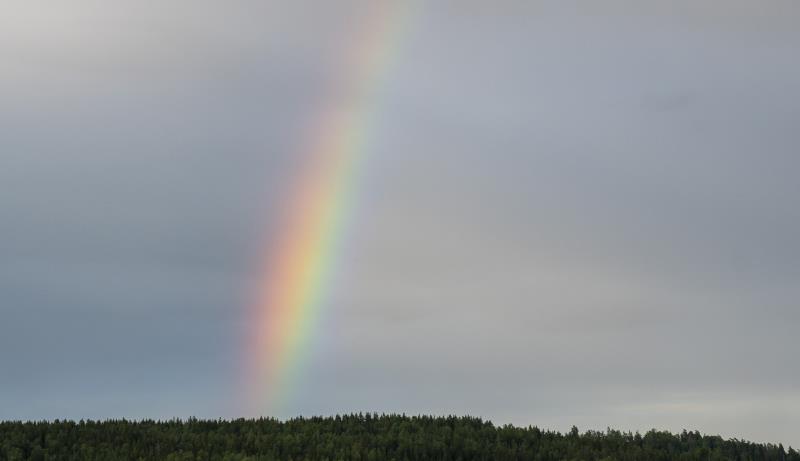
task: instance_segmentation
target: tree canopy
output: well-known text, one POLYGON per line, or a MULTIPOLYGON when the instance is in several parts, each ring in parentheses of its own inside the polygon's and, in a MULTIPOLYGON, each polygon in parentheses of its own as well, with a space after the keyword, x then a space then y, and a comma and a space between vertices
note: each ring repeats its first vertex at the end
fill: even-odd
POLYGON ((278 460, 298 461, 311 460, 331 461, 422 460, 461 461, 474 460, 606 461, 711 461, 726 460, 749 461, 800 461, 800 452, 779 445, 755 443, 686 431, 676 434, 654 430, 641 434, 613 430, 580 432, 576 427, 564 434, 532 427, 498 426, 476 417, 383 415, 367 413, 328 417, 299 418, 283 421, 274 419, 202 420, 136 421, 122 420, 94 421, 0 422, 0 461, 35 460, 162 460, 176 461, 203 460, 233 461, 278 460))

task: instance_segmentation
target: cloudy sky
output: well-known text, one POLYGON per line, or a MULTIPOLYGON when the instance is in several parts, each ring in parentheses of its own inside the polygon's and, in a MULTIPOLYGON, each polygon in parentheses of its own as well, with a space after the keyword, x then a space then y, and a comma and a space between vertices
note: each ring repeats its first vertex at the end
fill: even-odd
MULTIPOLYGON (((473 414, 504 422, 553 428, 686 429, 797 446, 800 423, 800 304, 800 128, 800 4, 793 0, 547 1, 441 1, 422 2, 414 9, 379 90, 366 164, 335 285, 290 414, 378 411, 473 414)), ((257 256, 275 228, 292 182, 303 134, 337 68, 344 36, 361 25, 366 1, 200 1, 0 0, 0 419, 237 416, 249 296, 259 279, 257 256)))

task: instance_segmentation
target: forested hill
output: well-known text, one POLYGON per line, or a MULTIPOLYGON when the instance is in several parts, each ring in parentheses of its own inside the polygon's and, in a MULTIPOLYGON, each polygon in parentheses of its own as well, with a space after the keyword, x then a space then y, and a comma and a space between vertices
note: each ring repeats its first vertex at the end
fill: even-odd
POLYGON ((359 414, 322 418, 300 418, 283 422, 272 419, 221 421, 188 420, 154 421, 8 422, 0 423, 0 460, 294 460, 398 460, 552 460, 619 460, 657 461, 664 460, 745 460, 800 461, 800 452, 778 445, 753 443, 684 431, 680 434, 652 431, 642 435, 614 431, 580 433, 575 427, 567 435, 531 427, 495 426, 490 422, 470 417, 444 417, 359 414))

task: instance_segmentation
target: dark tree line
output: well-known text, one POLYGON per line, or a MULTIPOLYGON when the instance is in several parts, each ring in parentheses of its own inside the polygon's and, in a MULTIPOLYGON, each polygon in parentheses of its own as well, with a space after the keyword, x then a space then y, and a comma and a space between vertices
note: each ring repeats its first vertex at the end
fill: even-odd
POLYGON ((368 413, 332 417, 298 418, 283 422, 273 419, 206 420, 134 421, 120 420, 104 421, 0 422, 0 461, 33 460, 254 460, 326 460, 330 461, 423 460, 464 461, 469 460, 614 461, 706 461, 729 460, 752 461, 800 461, 800 453, 783 445, 760 444, 685 431, 679 434, 652 430, 644 434, 614 431, 580 433, 576 428, 566 434, 530 427, 498 426, 478 418, 382 415, 368 413))

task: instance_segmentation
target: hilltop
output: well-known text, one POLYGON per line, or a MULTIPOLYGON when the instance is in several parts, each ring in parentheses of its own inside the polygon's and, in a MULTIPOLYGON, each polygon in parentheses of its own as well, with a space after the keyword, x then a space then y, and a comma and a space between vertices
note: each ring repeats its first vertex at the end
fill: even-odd
POLYGON ((273 419, 203 420, 136 421, 122 420, 94 421, 0 422, 0 461, 33 460, 206 460, 232 461, 279 460, 348 460, 365 461, 388 460, 526 460, 559 461, 563 460, 638 461, 685 460, 800 461, 800 452, 779 445, 755 443, 686 431, 676 434, 653 430, 643 434, 610 430, 581 432, 576 428, 565 434, 533 427, 497 426, 480 418, 391 415, 380 415, 367 413, 328 417, 297 418, 286 421, 273 419))

